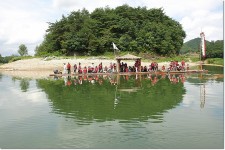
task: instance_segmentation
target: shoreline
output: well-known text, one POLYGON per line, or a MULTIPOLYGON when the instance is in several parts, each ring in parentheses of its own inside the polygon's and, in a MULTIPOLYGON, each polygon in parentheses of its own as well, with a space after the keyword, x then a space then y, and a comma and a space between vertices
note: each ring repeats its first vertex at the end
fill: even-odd
MULTIPOLYGON (((19 77, 38 78, 42 78, 49 77, 49 74, 52 74, 54 69, 58 69, 59 71, 63 71, 63 63, 68 63, 68 61, 71 65, 72 70, 73 70, 73 66, 76 62, 77 66, 80 61, 82 68, 85 66, 92 66, 92 63, 94 63, 94 67, 95 66, 102 62, 103 67, 105 66, 109 67, 110 63, 116 63, 116 60, 110 59, 105 59, 97 58, 89 57, 91 58, 82 59, 78 59, 74 58, 66 59, 54 58, 50 60, 48 60, 41 58, 35 58, 20 60, 13 62, 1 65, 0 66, 0 73, 3 73, 7 75, 15 76, 19 77)), ((159 62, 161 63, 157 63, 160 69, 163 65, 167 68, 168 67, 170 62, 159 62)), ((188 63, 190 68, 191 67, 199 65, 199 63, 197 62, 186 62, 187 65, 188 63)), ((126 63, 127 63, 128 66, 133 66, 134 64, 134 60, 125 60, 127 61, 122 61, 126 63)), ((152 61, 150 59, 149 62, 143 61, 141 62, 142 66, 148 66, 150 65, 152 61)))
MULTIPOLYGON (((54 69, 63 70, 63 63, 66 63, 67 65, 68 61, 71 65, 71 68, 73 68, 73 65, 76 64, 78 65, 79 61, 81 63, 82 69, 84 66, 89 67, 87 66, 92 66, 92 64, 93 62, 95 67, 96 66, 100 64, 102 62, 103 67, 107 66, 107 68, 110 64, 111 63, 116 63, 116 60, 110 59, 91 58, 83 59, 75 59, 77 58, 69 59, 61 59, 57 58, 50 60, 46 60, 42 58, 33 58, 29 59, 19 60, 17 61, 1 65, 0 66, 0 70, 9 71, 53 71, 54 69)), ((170 62, 160 62, 159 64, 158 62, 159 69, 160 68, 164 65, 166 67, 168 67, 170 62)), ((133 66, 134 64, 134 60, 124 60, 123 62, 127 63, 128 66, 133 66)), ((190 67, 199 65, 199 63, 197 62, 186 62, 187 65, 188 63, 190 67)), ((142 66, 148 66, 150 65, 152 61, 150 59, 149 62, 143 61, 141 63, 142 66)))

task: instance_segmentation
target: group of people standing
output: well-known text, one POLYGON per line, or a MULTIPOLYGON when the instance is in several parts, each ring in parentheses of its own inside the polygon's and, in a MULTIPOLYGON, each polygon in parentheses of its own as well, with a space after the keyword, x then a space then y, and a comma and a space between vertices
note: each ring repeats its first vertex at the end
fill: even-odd
POLYGON ((168 71, 182 71, 189 70, 189 66, 187 63, 187 67, 184 60, 182 60, 180 65, 178 61, 171 61, 169 66, 168 71))
POLYGON ((127 63, 125 63, 121 62, 120 65, 120 72, 145 72, 158 71, 158 63, 154 62, 150 63, 152 64, 148 66, 150 67, 144 66, 140 66, 140 61, 137 60, 133 66, 128 66, 127 63))
POLYGON ((69 74, 71 73, 71 66, 69 62, 67 64, 65 63, 64 62, 63 71, 64 69, 63 73, 66 74, 66 73, 69 74))
MULTIPOLYGON (((67 65, 65 62, 63 68, 63 73, 66 74, 71 74, 71 72, 73 66, 73 69, 73 73, 77 73, 80 74, 85 73, 109 73, 116 72, 117 67, 115 63, 110 63, 110 65, 108 66, 103 67, 102 62, 95 66, 94 67, 94 63, 92 63, 92 66, 84 67, 82 69, 81 63, 75 64, 72 66, 71 65, 68 61, 67 65)), ((121 62, 119 68, 121 73, 122 72, 148 72, 157 71, 159 70, 157 62, 152 62, 148 67, 146 66, 140 66, 140 62, 136 61, 134 65, 132 66, 128 66, 127 63, 125 63, 121 62)), ((188 64, 186 65, 184 60, 182 60, 180 65, 178 61, 171 61, 168 68, 166 69, 167 68, 163 65, 161 69, 161 71, 184 71, 189 69, 189 65, 188 64)), ((56 73, 55 70, 54 73, 56 73)))
MULTIPOLYGON (((81 64, 79 61, 78 66, 76 65, 78 64, 74 64, 73 68, 73 72, 76 73, 82 74, 82 73, 86 74, 84 73, 102 73, 103 71, 102 61, 98 66, 94 66, 94 63, 92 63, 92 66, 90 66, 86 67, 86 65, 83 69, 81 66, 81 64)), ((63 71, 64 69, 63 73, 66 74, 71 74, 72 67, 70 63, 68 62, 67 64, 65 63, 64 62, 63 71)))

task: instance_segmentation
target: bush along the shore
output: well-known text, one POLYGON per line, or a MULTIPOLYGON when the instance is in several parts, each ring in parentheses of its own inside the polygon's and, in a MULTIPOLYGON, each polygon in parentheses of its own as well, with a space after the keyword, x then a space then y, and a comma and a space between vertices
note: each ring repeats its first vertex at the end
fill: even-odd
POLYGON ((3 57, 0 55, 0 64, 3 64, 12 62, 24 59, 29 59, 33 57, 34 56, 20 56, 14 55, 3 57))
POLYGON ((210 59, 206 59, 206 63, 209 64, 214 64, 224 66, 224 59, 222 58, 208 58, 210 59))

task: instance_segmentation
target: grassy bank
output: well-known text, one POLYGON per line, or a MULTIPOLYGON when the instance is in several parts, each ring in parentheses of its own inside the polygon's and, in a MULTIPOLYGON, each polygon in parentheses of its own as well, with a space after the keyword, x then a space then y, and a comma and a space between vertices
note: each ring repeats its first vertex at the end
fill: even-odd
POLYGON ((210 58, 206 60, 206 63, 209 64, 219 65, 224 66, 224 59, 220 58, 210 58))

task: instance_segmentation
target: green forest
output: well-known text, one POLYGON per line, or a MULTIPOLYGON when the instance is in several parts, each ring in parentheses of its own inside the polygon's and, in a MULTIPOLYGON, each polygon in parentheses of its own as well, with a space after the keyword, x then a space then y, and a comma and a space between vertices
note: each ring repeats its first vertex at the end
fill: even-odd
MULTIPOLYGON (((85 9, 72 12, 66 16, 63 15, 61 19, 53 23, 48 22, 49 26, 47 30, 42 43, 35 48, 35 57, 56 56, 103 56, 114 55, 114 51, 112 43, 115 43, 121 53, 125 53, 129 52, 147 59, 155 57, 159 58, 160 56, 173 57, 180 55, 183 57, 184 55, 193 53, 198 55, 200 50, 200 38, 196 38, 183 43, 186 36, 186 34, 180 23, 171 18, 165 14, 163 8, 156 8, 148 9, 145 7, 140 7, 134 8, 127 5, 123 5, 113 9, 108 7, 102 8, 97 8, 91 13, 85 9)), ((216 41, 206 41, 206 52, 207 58, 223 58, 224 54, 224 40, 218 40, 216 41)), ((2 57, 0 53, 0 64, 29 58, 32 57, 28 55, 26 46, 22 44, 26 48, 21 51, 21 47, 20 46, 18 52, 21 56, 15 55, 2 57)))
POLYGON ((114 52, 112 42, 114 42, 121 51, 134 52, 138 54, 141 52, 146 53, 159 54, 157 55, 166 56, 175 55, 179 54, 186 34, 180 23, 171 18, 165 14, 162 8, 147 9, 146 7, 140 7, 134 8, 127 5, 123 5, 112 9, 108 7, 102 8, 97 8, 91 13, 85 9, 71 12, 67 17, 63 15, 61 19, 53 23, 50 23, 45 35, 44 40, 41 44, 36 47, 35 52, 35 56, 45 56, 51 54, 58 55, 65 55, 70 56, 75 54, 78 55, 103 55, 107 52, 114 52))
MULTIPOLYGON (((224 48, 224 42, 223 40, 211 41, 211 42, 206 40, 206 52, 207 58, 223 58, 224 48)), ((194 38, 196 39, 193 39, 184 43, 181 49, 181 54, 192 53, 199 53, 200 49, 200 40, 202 39, 198 38, 194 38)))

